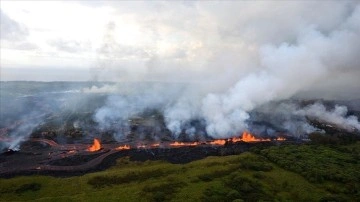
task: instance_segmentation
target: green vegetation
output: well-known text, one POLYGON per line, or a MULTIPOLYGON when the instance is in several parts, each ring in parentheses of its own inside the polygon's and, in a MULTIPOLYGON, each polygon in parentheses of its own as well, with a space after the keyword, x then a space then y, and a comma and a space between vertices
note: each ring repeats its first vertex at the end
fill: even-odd
POLYGON ((239 155, 216 157, 210 157, 182 165, 168 163, 159 161, 133 162, 126 158, 118 159, 116 165, 104 171, 74 177, 64 178, 45 176, 21 176, 9 179, 0 179, 0 201, 178 201, 234 202, 247 201, 360 201, 360 142, 347 145, 284 145, 265 148, 255 148, 250 152, 243 153, 239 155))
POLYGON ((332 146, 316 145, 304 145, 300 146, 296 145, 291 145, 276 147, 272 147, 258 151, 257 152, 283 168, 298 173, 304 177, 310 182, 315 183, 320 187, 331 193, 336 195, 337 198, 345 198, 350 195, 352 199, 360 200, 360 160, 359 155, 360 143, 356 143, 351 145, 332 146))
POLYGON ((105 176, 107 175, 101 176, 96 176, 88 180, 88 184, 92 185, 95 188, 100 188, 102 187, 116 185, 128 183, 136 181, 139 182, 147 180, 151 178, 157 178, 162 177, 168 173, 172 173, 169 171, 165 171, 158 169, 154 169, 156 170, 148 170, 137 172, 131 171, 126 174, 121 176, 115 175, 105 176))

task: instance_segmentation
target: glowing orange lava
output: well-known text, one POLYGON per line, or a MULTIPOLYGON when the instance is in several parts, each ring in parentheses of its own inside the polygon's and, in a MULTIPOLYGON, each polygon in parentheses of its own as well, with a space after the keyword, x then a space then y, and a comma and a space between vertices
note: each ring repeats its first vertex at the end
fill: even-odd
POLYGON ((180 146, 194 146, 199 145, 199 142, 179 142, 175 141, 177 142, 170 143, 170 146, 175 146, 173 147, 180 146))
POLYGON ((209 143, 209 144, 214 145, 225 145, 226 141, 227 140, 218 139, 220 140, 214 140, 210 142, 209 143))
POLYGON ((253 142, 258 140, 251 134, 245 131, 244 131, 242 135, 242 140, 245 142, 253 142))
POLYGON ((145 149, 148 147, 144 144, 140 144, 142 145, 138 145, 137 148, 140 149, 142 148, 145 149))
POLYGON ((244 140, 240 137, 234 137, 227 140, 235 143, 236 142, 242 141, 244 140))
POLYGON ((279 137, 275 139, 277 140, 275 141, 285 141, 286 139, 287 138, 279 137))
MULTIPOLYGON (((158 148, 161 147, 183 147, 190 146, 207 145, 222 146, 226 144, 227 142, 232 143, 241 142, 239 141, 246 142, 253 142, 276 141, 285 141, 286 139, 282 137, 277 137, 276 139, 264 138, 258 138, 251 134, 250 132, 244 131, 240 137, 234 137, 226 139, 215 139, 217 140, 198 142, 200 141, 192 142, 183 142, 177 141, 169 143, 153 143, 151 144, 139 143, 135 146, 134 147, 140 149, 158 148)), ((127 145, 123 145, 116 148, 114 149, 119 150, 127 150, 133 147, 133 146, 127 145)), ((94 145, 90 148, 93 148, 96 143, 94 139, 94 145)), ((100 149, 100 147, 96 150, 100 149)))
POLYGON ((76 153, 76 150, 71 150, 67 153, 70 154, 72 154, 76 153))
POLYGON ((124 146, 120 146, 115 149, 117 150, 129 150, 130 148, 130 146, 128 145, 122 145, 124 146))
POLYGON ((159 143, 155 143, 150 146, 152 147, 159 147, 161 145, 159 143))
POLYGON ((97 151, 101 149, 101 144, 99 139, 95 138, 94 137, 94 141, 92 146, 87 149, 87 151, 91 151, 92 152, 97 151))
POLYGON ((268 141, 272 141, 269 139, 257 138, 250 133, 249 133, 246 131, 244 131, 242 135, 242 140, 245 142, 255 142, 268 141))
POLYGON ((271 141, 271 140, 267 138, 268 139, 261 138, 257 138, 253 135, 250 133, 246 131, 244 131, 241 137, 234 137, 227 140, 235 143, 236 142, 242 141, 245 142, 256 142, 267 141, 271 141))

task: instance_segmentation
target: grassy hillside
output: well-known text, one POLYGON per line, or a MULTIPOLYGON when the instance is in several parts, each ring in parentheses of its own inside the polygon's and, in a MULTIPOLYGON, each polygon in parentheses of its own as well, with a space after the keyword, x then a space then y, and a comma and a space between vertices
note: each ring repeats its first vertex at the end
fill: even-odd
POLYGON ((232 201, 360 201, 359 187, 360 183, 360 142, 344 146, 304 145, 287 145, 264 148, 255 148, 250 152, 238 155, 218 157, 210 157, 182 165, 156 161, 138 162, 131 162, 126 158, 118 159, 117 165, 107 170, 75 177, 63 178, 44 176, 21 176, 9 179, 0 179, 0 201, 7 201, 148 201, 232 201))

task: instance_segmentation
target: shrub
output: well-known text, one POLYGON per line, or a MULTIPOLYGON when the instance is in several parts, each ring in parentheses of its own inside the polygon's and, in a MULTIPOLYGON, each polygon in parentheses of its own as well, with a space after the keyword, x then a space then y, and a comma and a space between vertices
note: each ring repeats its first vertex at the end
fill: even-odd
POLYGON ((133 181, 144 181, 151 178, 156 178, 161 177, 168 174, 170 172, 165 172, 161 170, 148 170, 150 171, 134 172, 130 172, 123 176, 97 176, 92 178, 87 182, 95 188, 99 188, 107 186, 117 185, 120 184, 129 183, 133 181))
POLYGON ((331 196, 326 196, 320 199, 320 202, 343 202, 348 201, 347 199, 341 196, 337 195, 333 195, 331 196))
POLYGON ((240 175, 232 175, 226 180, 225 184, 227 187, 235 190, 238 191, 241 196, 241 198, 245 200, 246 201, 251 201, 268 200, 272 200, 273 196, 269 194, 268 195, 264 189, 263 185, 256 181, 246 177, 244 177, 240 175))
POLYGON ((233 201, 237 199, 241 198, 241 194, 237 191, 236 190, 232 190, 228 192, 226 196, 226 200, 229 201, 233 201))
POLYGON ((160 201, 158 202, 165 201, 169 201, 171 200, 173 195, 175 194, 178 189, 186 185, 184 182, 180 182, 175 180, 168 180, 168 182, 160 184, 154 184, 145 186, 142 190, 142 191, 149 200, 150 201, 160 201))
POLYGON ((227 188, 222 186, 212 186, 208 188, 203 192, 203 195, 201 199, 201 201, 206 202, 217 202, 226 201, 227 196, 230 190, 230 189, 227 188))
POLYGON ((247 158, 243 158, 240 162, 240 168, 252 170, 257 171, 270 171, 274 168, 271 165, 262 158, 256 157, 245 157, 247 158))
POLYGON ((29 184, 24 184, 20 186, 20 187, 15 190, 15 193, 20 194, 21 194, 25 192, 30 191, 34 192, 40 190, 41 188, 41 184, 37 183, 27 183, 29 184))
POLYGON ((216 170, 210 173, 205 173, 198 176, 199 179, 205 182, 207 182, 211 181, 216 178, 220 178, 229 174, 233 172, 239 168, 236 166, 229 166, 229 168, 224 170, 216 170))
POLYGON ((358 171, 360 168, 357 163, 356 159, 352 153, 344 153, 345 149, 341 152, 329 146, 309 145, 284 145, 277 147, 271 147, 260 152, 261 154, 280 166, 286 169, 300 174, 305 177, 308 181, 316 183, 321 183, 325 181, 331 181, 339 183, 358 183, 360 180, 360 174, 358 171))
POLYGON ((244 200, 240 199, 236 199, 231 202, 244 202, 244 200))
POLYGON ((255 172, 253 175, 254 178, 259 179, 265 179, 266 177, 262 171, 258 171, 260 172, 255 172))

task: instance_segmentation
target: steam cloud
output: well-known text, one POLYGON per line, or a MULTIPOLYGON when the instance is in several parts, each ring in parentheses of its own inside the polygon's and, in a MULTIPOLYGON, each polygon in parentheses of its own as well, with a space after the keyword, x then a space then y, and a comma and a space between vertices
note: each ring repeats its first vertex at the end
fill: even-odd
MULTIPOLYGON (((223 138, 237 135, 244 130, 256 131, 257 134, 271 135, 278 130, 284 130, 295 136, 300 136, 318 130, 307 123, 306 117, 312 117, 341 126, 349 130, 360 129, 360 124, 357 117, 348 115, 346 107, 338 105, 329 110, 319 103, 302 107, 295 103, 283 103, 287 99, 306 94, 313 98, 324 98, 333 88, 338 90, 330 93, 330 99, 343 99, 340 94, 345 91, 360 98, 360 71, 359 67, 360 39, 360 3, 356 1, 313 1, 265 2, 261 1, 251 2, 152 2, 151 7, 146 3, 141 7, 124 3, 110 2, 123 15, 124 19, 134 22, 141 33, 150 38, 150 42, 145 40, 132 45, 118 39, 117 35, 122 28, 117 23, 117 19, 111 20, 105 28, 103 43, 97 48, 98 61, 91 70, 93 81, 112 80, 117 84, 109 83, 72 92, 82 96, 57 96, 64 103, 61 109, 56 104, 51 104, 51 110, 39 110, 48 116, 62 110, 74 112, 78 108, 86 105, 93 106, 86 95, 99 94, 107 96, 104 106, 98 107, 92 118, 102 130, 115 130, 115 138, 120 141, 129 131, 129 119, 146 111, 155 109, 163 114, 166 127, 177 137, 183 132, 192 135, 204 133, 191 121, 198 120, 206 129, 206 134, 215 138, 223 138), (254 120, 266 120, 277 128, 256 125, 254 120), (314 89, 321 93, 314 96, 314 89), (174 15, 174 6, 178 11, 174 15), (135 9, 135 13, 127 13, 135 9)), ((15 149, 29 134, 43 122, 44 116, 31 115, 31 117, 20 117, 24 122, 20 127, 11 131, 12 142, 5 142, 7 148, 15 149)), ((22 32, 18 24, 9 20, 1 11, 1 16, 9 21, 9 26, 2 26, 1 30, 10 30, 3 36, 8 38, 15 32, 22 32)), ((64 47, 70 52, 80 54, 82 49, 77 49, 78 43, 71 41, 69 47, 64 47)), ((32 114, 33 110, 24 110, 24 114, 32 114)), ((83 122, 76 122, 76 127, 81 128, 83 122)), ((9 124, 2 119, 2 128, 9 124)), ((8 111, 5 115, 15 114, 8 111)), ((51 99, 47 103, 55 103, 51 99)), ((8 103, 13 101, 3 99, 8 103)))
POLYGON ((34 114, 30 114, 32 115, 23 116, 21 121, 21 125, 11 132, 9 135, 12 139, 8 142, 4 141, 4 145, 1 145, 0 149, 6 148, 14 150, 19 150, 20 143, 26 140, 31 134, 34 128, 38 126, 38 125, 42 123, 43 115, 40 115, 34 116, 34 114))
MULTIPOLYGON (((314 2, 292 2, 282 6, 272 2, 278 10, 260 10, 265 12, 265 15, 249 13, 249 24, 239 17, 235 17, 230 24, 226 22, 230 16, 223 13, 213 16, 221 38, 233 36, 234 43, 243 43, 246 48, 233 49, 229 47, 221 47, 220 51, 212 51, 208 63, 200 67, 196 67, 188 63, 180 63, 175 59, 169 59, 170 55, 154 55, 147 65, 149 72, 145 72, 144 80, 149 79, 156 79, 154 72, 169 79, 180 81, 186 77, 193 81, 203 77, 202 82, 196 83, 191 83, 187 87, 180 89, 165 88, 161 90, 134 88, 131 93, 137 95, 130 99, 119 96, 110 96, 107 105, 98 110, 95 119, 102 126, 114 120, 125 119, 147 108, 158 108, 163 111, 167 127, 176 135, 185 129, 190 133, 194 133, 194 129, 188 128, 187 123, 194 119, 205 120, 207 133, 213 137, 227 137, 235 135, 241 131, 250 129, 248 123, 250 112, 261 106, 273 101, 278 101, 290 98, 300 92, 306 91, 338 75, 342 76, 341 72, 359 72, 360 32, 360 5, 356 2, 330 2, 326 8, 316 8, 323 9, 324 13, 316 11, 322 16, 312 15, 306 16, 314 2), (284 16, 276 17, 271 16, 276 12, 289 14, 286 18, 294 17, 294 21, 284 21, 284 16), (267 26, 259 22, 266 16, 276 21, 267 26), (180 68, 187 65, 191 68, 200 68, 199 72, 192 70, 185 72, 180 68), (135 110, 132 106, 139 106, 135 110), (296 16, 290 14, 295 12, 296 16)), ((344 124, 358 129, 359 123, 355 117, 346 117, 346 108, 338 106, 332 111, 327 111, 319 103, 304 109, 290 112, 299 116, 311 115, 338 124, 344 124)), ((218 5, 220 9, 231 9, 227 3, 218 5)), ((311 126, 302 124, 303 131, 312 131, 311 126)), ((199 55, 204 54, 209 49, 199 48, 199 55)), ((212 6, 206 7, 208 13, 214 12, 212 6)), ((295 133, 290 125, 285 123, 287 129, 295 133)), ((231 6, 240 9, 241 4, 236 3, 231 6)), ((194 53, 189 49, 183 57, 194 53)), ((255 9, 246 4, 245 8, 255 9)), ((215 36, 208 36, 214 40, 215 36)), ((212 29, 208 27, 203 29, 212 29)))
POLYGON ((357 117, 355 116, 347 116, 348 111, 347 107, 343 106, 336 105, 334 109, 328 112, 323 104, 317 103, 312 105, 311 105, 301 110, 297 111, 297 113, 317 118, 330 123, 335 124, 346 129, 350 131, 354 131, 354 129, 360 130, 360 124, 357 117))

